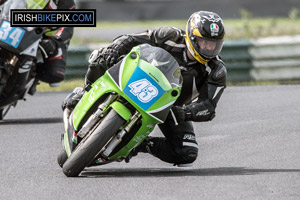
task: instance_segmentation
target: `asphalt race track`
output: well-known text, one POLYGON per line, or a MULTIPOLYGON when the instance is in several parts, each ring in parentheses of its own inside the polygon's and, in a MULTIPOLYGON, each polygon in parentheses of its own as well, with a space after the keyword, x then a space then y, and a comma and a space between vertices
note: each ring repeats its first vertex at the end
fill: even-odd
MULTIPOLYGON (((300 84, 290 86, 272 86, 228 87, 223 96, 217 108, 217 117, 211 122, 195 123, 199 147, 199 156, 193 167, 185 168, 179 168, 163 162, 147 154, 140 154, 128 164, 124 162, 86 169, 79 178, 66 178, 56 161, 56 156, 61 148, 60 135, 63 131, 62 116, 60 105, 67 93, 37 93, 34 97, 29 96, 26 102, 20 102, 16 108, 11 110, 5 120, 0 122, 0 135, 1 139, 0 152, 0 199, 6 200, 15 199, 37 200, 70 199, 99 199, 103 200, 112 199, 124 199, 151 200, 155 199, 178 200, 237 200, 300 200, 300 194, 300 84)), ((157 128, 153 135, 160 134, 157 128)))

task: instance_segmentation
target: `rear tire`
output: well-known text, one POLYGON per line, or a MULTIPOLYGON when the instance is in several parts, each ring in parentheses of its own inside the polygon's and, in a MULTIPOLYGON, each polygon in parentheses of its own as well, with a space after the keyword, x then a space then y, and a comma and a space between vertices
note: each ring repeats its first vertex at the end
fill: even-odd
POLYGON ((121 117, 113 110, 112 108, 105 117, 101 123, 87 139, 80 143, 67 160, 63 166, 63 170, 64 174, 68 177, 75 177, 79 175, 82 170, 92 162, 95 157, 111 138, 117 133, 119 129, 126 121, 121 117))
POLYGON ((58 154, 57 159, 59 166, 62 168, 64 164, 68 158, 67 154, 65 150, 66 149, 62 149, 60 153, 58 154))
POLYGON ((11 106, 10 105, 5 107, 1 109, 0 110, 0 120, 3 120, 6 115, 8 112, 11 106))

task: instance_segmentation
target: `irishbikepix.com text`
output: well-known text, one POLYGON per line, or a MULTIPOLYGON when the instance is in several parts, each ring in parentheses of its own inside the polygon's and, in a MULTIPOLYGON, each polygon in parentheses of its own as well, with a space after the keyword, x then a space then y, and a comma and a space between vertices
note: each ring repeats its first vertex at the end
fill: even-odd
POLYGON ((96 27, 96 10, 88 9, 90 10, 50 10, 52 11, 46 10, 23 10, 11 9, 11 27, 22 26, 59 26, 92 27, 96 27))

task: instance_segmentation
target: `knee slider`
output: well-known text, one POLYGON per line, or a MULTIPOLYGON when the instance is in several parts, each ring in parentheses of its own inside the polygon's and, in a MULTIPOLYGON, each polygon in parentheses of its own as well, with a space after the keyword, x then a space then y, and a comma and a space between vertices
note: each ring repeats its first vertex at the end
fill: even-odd
POLYGON ((42 81, 48 83, 54 83, 63 81, 65 76, 65 66, 61 65, 53 65, 48 63, 46 63, 38 65, 38 78, 42 81))
POLYGON ((184 146, 184 147, 177 151, 178 157, 177 163, 175 164, 185 164, 192 163, 197 159, 198 153, 198 148, 188 146, 184 146))
POLYGON ((49 78, 49 82, 51 83, 56 82, 60 82, 64 80, 65 74, 65 69, 61 67, 56 67, 58 68, 53 68, 51 71, 50 69, 48 73, 49 78))

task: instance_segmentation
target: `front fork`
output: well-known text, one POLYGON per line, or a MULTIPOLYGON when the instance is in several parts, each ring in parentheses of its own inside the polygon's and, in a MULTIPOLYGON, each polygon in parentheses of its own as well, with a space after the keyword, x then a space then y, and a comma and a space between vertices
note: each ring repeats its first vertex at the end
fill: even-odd
POLYGON ((0 66, 0 94, 1 94, 7 82, 7 81, 11 75, 18 61, 19 60, 17 56, 14 55, 7 63, 4 63, 4 66, 0 66))
MULTIPOLYGON (((118 104, 122 107, 115 106, 111 109, 115 109, 126 121, 128 121, 127 125, 124 126, 111 140, 106 146, 103 151, 100 152, 101 154, 104 158, 108 158, 108 157, 115 148, 121 143, 122 139, 133 127, 140 118, 141 114, 137 111, 130 117, 128 116, 130 115, 128 110, 126 109, 127 110, 127 114, 122 115, 122 111, 124 112, 125 107, 118 104)), ((90 117, 85 123, 77 134, 78 137, 84 138, 94 127, 99 121, 103 114, 107 110, 106 108, 112 104, 118 97, 118 94, 112 93, 106 99, 103 103, 98 106, 98 108, 90 117)), ((67 130, 68 122, 70 114, 71 111, 66 108, 64 112, 64 118, 65 130, 67 130)))
POLYGON ((105 108, 113 102, 118 96, 117 94, 113 93, 111 94, 110 94, 102 104, 101 103, 95 113, 93 113, 82 127, 78 133, 77 135, 82 138, 86 136, 86 135, 95 125, 99 120, 106 109, 105 108))
POLYGON ((98 106, 98 108, 95 113, 92 114, 82 127, 78 133, 77 135, 75 131, 74 132, 73 136, 69 135, 70 131, 69 129, 70 127, 73 131, 74 130, 72 126, 73 122, 71 121, 72 119, 72 110, 65 108, 63 115, 63 118, 65 131, 63 139, 63 145, 68 155, 69 156, 74 148, 73 145, 74 141, 77 141, 77 136, 79 136, 83 138, 93 129, 95 125, 99 120, 106 109, 108 105, 110 105, 118 96, 117 94, 113 93, 111 93, 105 100, 105 101, 98 106))
POLYGON ((102 155, 107 158, 116 147, 121 143, 122 139, 132 128, 136 123, 141 116, 141 115, 137 110, 135 113, 130 119, 129 123, 121 130, 119 132, 109 143, 103 152, 102 155))

